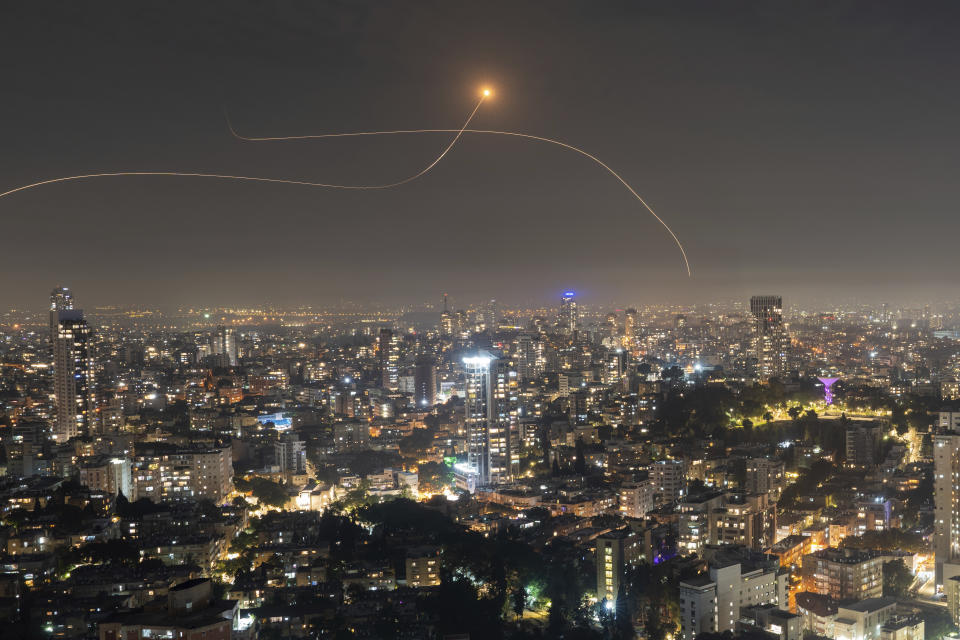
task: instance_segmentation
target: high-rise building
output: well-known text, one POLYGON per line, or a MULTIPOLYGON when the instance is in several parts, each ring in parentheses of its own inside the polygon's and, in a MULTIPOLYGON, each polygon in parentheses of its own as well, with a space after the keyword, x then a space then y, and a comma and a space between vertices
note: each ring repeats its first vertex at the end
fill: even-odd
POLYGON ((952 576, 960 575, 960 480, 960 433, 950 432, 934 436, 934 536, 933 540, 936 566, 936 585, 944 585, 952 576))
POLYGON ((497 331, 499 324, 499 309, 497 301, 495 299, 491 299, 486 304, 483 314, 484 318, 483 319, 486 330, 493 332, 497 331))
POLYGON ((440 333, 443 338, 451 338, 454 334, 454 321, 453 314, 449 311, 448 304, 448 298, 447 294, 444 294, 443 299, 443 310, 440 317, 440 333))
POLYGON ((222 356, 222 364, 229 366, 238 366, 239 351, 235 329, 220 325, 211 338, 210 351, 213 356, 222 356))
POLYGON ((381 328, 379 335, 379 356, 382 379, 382 387, 395 392, 399 387, 399 339, 393 330, 386 328, 381 328))
POLYGON ((752 296, 750 303, 750 309, 755 321, 754 347, 756 361, 756 373, 760 379, 765 380, 783 375, 785 369, 786 351, 787 344, 782 314, 782 297, 773 295, 752 296))
POLYGON ((465 415, 468 443, 467 465, 475 472, 479 486, 489 486, 511 481, 517 474, 519 463, 519 387, 518 374, 513 362, 505 358, 498 358, 487 352, 483 351, 463 359, 466 381, 465 415))
POLYGON ((53 372, 56 415, 53 437, 57 442, 64 442, 75 436, 93 433, 96 423, 96 392, 93 354, 90 328, 84 319, 82 310, 74 309, 72 296, 67 288, 58 288, 52 292, 50 315, 51 338, 54 366, 53 372))
POLYGON ((432 407, 436 404, 437 374, 436 362, 432 357, 426 356, 421 356, 416 360, 414 372, 414 400, 417 407, 432 407))
POLYGON ((68 288, 64 287, 57 287, 51 294, 50 321, 50 328, 51 336, 55 336, 59 319, 58 313, 61 311, 73 310, 73 299, 72 294, 68 288))
POLYGON ((578 326, 579 316, 574 291, 567 291, 562 295, 559 313, 559 324, 562 330, 572 333, 577 330, 578 326))
POLYGON ((523 380, 530 380, 538 378, 542 375, 546 367, 546 358, 544 342, 535 335, 524 333, 517 338, 516 347, 516 356, 519 376, 523 380))
POLYGON ((624 319, 624 326, 623 339, 624 345, 628 348, 632 347, 637 333, 637 319, 638 313, 635 308, 629 308, 625 310, 624 319))

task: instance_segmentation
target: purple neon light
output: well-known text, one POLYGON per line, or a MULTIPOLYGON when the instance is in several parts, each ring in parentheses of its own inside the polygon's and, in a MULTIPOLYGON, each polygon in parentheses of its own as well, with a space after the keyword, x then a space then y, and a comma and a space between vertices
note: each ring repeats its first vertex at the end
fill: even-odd
POLYGON ((832 385, 840 378, 823 378, 821 377, 817 379, 820 380, 824 387, 824 397, 826 405, 831 405, 833 402, 832 385))

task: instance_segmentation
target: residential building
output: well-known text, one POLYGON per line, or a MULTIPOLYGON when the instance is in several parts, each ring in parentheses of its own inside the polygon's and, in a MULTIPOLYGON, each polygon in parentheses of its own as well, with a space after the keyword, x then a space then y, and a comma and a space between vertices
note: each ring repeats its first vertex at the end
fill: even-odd
POLYGON ((597 598, 614 602, 619 592, 620 585, 625 576, 626 568, 640 560, 643 556, 643 547, 640 537, 630 529, 621 529, 602 534, 596 538, 597 598))
POLYGON ((870 552, 849 548, 827 548, 804 556, 802 560, 801 575, 804 590, 828 596, 840 601, 851 600, 864 600, 870 598, 879 598, 882 594, 882 572, 883 558, 870 552))
POLYGON ((519 460, 519 382, 516 368, 510 359, 495 357, 488 352, 483 351, 463 359, 466 381, 465 418, 468 440, 467 465, 476 471, 479 486, 490 486, 510 481, 518 474, 519 460))

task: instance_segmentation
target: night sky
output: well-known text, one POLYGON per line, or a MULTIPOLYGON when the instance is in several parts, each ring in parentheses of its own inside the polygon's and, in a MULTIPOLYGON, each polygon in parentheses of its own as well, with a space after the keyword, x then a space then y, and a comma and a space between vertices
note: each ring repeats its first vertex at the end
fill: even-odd
POLYGON ((449 2, 237 2, 146 3, 21 3, 5 6, 1 22, 0 191, 47 178, 101 171, 146 170, 200 171, 347 183, 387 182, 408 176, 429 162, 449 140, 445 135, 252 144, 230 138, 223 118, 226 107, 240 132, 255 136, 401 128, 458 127, 473 107, 480 85, 494 86, 497 95, 478 114, 474 127, 527 132, 565 140, 595 154, 619 171, 671 225, 687 248, 694 277, 687 279, 679 252, 667 233, 610 175, 576 154, 529 141, 468 136, 424 179, 394 190, 360 193, 182 178, 114 178, 54 185, 0 199, 0 307, 41 308, 55 284, 72 286, 82 306, 129 303, 166 305, 437 301, 444 291, 464 303, 494 296, 507 302, 554 301, 565 287, 576 289, 586 303, 703 302, 770 292, 810 306, 848 300, 917 304, 957 300, 960 90, 956 11, 949 4, 894 2, 449 2))

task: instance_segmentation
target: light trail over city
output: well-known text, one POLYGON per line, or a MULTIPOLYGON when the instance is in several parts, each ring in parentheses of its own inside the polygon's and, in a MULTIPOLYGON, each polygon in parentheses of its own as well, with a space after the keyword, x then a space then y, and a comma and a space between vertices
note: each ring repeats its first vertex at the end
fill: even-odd
POLYGON ((292 136, 253 137, 239 135, 228 118, 228 125, 233 136, 244 141, 266 142, 271 141, 293 141, 314 139, 390 135, 445 133, 457 132, 458 138, 464 133, 489 135, 510 136, 552 144, 575 152, 589 159, 601 167, 619 181, 661 225, 665 228, 680 250, 688 277, 692 277, 692 273, 686 252, 678 237, 671 228, 621 175, 593 154, 573 145, 556 139, 519 132, 472 129, 463 128, 459 130, 445 129, 422 129, 321 134, 292 136))
POLYGON ((163 171, 134 171, 102 172, 54 178, 20 186, 1 193, 0 198, 31 189, 57 183, 97 178, 143 176, 209 178, 284 184, 346 190, 381 190, 393 188, 409 183, 423 176, 435 167, 455 145, 490 93, 489 89, 484 89, 476 105, 460 129, 452 129, 448 131, 456 134, 451 141, 433 161, 415 174, 401 180, 389 183, 366 185, 355 185, 337 184, 300 180, 201 172, 163 171))
POLYGON ((256 142, 279 141, 414 134, 455 133, 453 139, 435 159, 417 173, 398 181, 388 183, 368 185, 348 185, 289 179, 201 172, 161 171, 136 171, 102 172, 54 178, 25 185, 0 193, 1 198, 26 190, 57 183, 98 178, 142 176, 208 178, 293 185, 346 190, 382 190, 398 187, 414 181, 428 173, 443 159, 462 137, 464 133, 515 137, 552 144, 580 154, 598 165, 620 182, 636 199, 667 231, 680 251, 688 277, 692 277, 692 272, 685 249, 674 231, 621 175, 596 156, 578 147, 556 139, 519 132, 473 129, 467 128, 486 99, 491 96, 491 89, 485 88, 480 91, 480 99, 460 129, 421 129, 336 133, 291 136, 259 137, 241 136, 235 129, 228 115, 227 121, 231 134, 237 139, 256 142))

